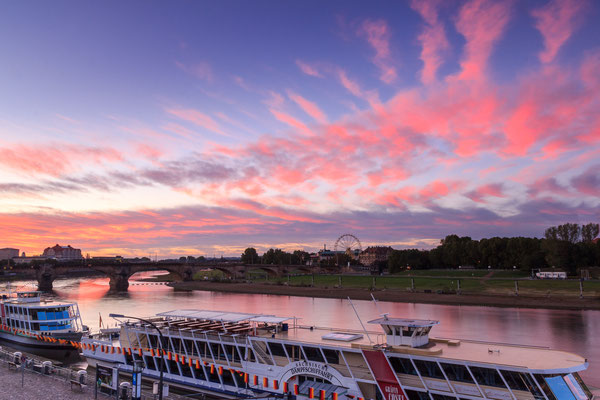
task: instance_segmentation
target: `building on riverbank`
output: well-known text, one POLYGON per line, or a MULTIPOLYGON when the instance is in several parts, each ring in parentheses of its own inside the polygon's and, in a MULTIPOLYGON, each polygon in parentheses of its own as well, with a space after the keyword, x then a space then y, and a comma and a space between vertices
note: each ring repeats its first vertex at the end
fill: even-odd
POLYGON ((4 248, 0 249, 0 260, 9 260, 15 257, 19 257, 19 249, 11 248, 4 248))
POLYGON ((382 262, 387 261, 389 257, 393 250, 390 246, 371 246, 366 249, 360 253, 359 258, 360 263, 366 266, 371 266, 378 262, 382 262))
POLYGON ((46 248, 43 253, 43 256, 60 260, 83 260, 81 249, 74 248, 69 245, 65 246, 61 246, 57 243, 55 246, 46 248))

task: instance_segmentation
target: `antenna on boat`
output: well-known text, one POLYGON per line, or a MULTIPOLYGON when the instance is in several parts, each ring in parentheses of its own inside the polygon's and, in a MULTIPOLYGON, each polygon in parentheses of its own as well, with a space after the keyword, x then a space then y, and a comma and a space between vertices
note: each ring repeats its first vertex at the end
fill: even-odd
POLYGON ((390 314, 388 313, 381 313, 381 311, 378 305, 378 301, 375 298, 373 294, 374 293, 369 294, 371 295, 372 299, 375 304, 377 310, 381 317, 382 316, 385 320, 389 319, 386 317, 390 314))
POLYGON ((365 327, 358 313, 351 300, 349 296, 348 295, 348 300, 354 311, 363 329, 369 340, 370 344, 372 344, 373 343, 370 337, 368 332, 365 327))

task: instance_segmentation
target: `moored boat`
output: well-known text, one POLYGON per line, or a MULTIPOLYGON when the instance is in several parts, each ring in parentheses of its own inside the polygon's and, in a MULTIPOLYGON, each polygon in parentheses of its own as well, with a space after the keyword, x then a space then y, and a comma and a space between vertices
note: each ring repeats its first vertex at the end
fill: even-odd
POLYGON ((37 291, 29 291, 3 294, 0 298, 0 341, 13 348, 49 358, 60 360, 72 360, 79 356, 80 341, 87 328, 83 326, 77 304, 43 299, 41 293, 37 291))
POLYGON ((142 321, 127 320, 122 323, 118 342, 96 338, 84 338, 82 342, 83 353, 90 365, 118 366, 119 370, 131 372, 135 364, 141 364, 144 376, 158 379, 162 365, 165 382, 219 396, 251 397, 268 396, 293 396, 304 399, 335 400, 456 400, 460 399, 527 400, 592 400, 592 395, 578 373, 588 367, 587 359, 574 354, 538 347, 492 343, 466 340, 429 338, 429 333, 438 321, 382 317, 368 322, 381 328, 379 332, 340 330, 299 325, 295 318, 269 315, 203 310, 173 310, 142 321))

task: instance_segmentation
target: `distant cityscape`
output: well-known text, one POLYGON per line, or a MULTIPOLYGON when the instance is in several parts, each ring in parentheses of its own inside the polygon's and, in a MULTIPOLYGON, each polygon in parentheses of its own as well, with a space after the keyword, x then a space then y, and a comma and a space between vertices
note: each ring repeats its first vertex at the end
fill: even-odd
MULTIPOLYGON (((299 258, 289 259, 293 261, 308 265, 314 265, 340 261, 357 263, 367 266, 372 266, 380 262, 386 262, 394 250, 391 246, 370 246, 363 250, 349 247, 344 250, 330 250, 325 244, 322 249, 314 253, 299 251, 304 255, 299 258)), ((92 257, 88 254, 85 258, 81 249, 75 248, 70 245, 65 246, 58 244, 43 250, 42 254, 38 255, 27 256, 25 252, 20 253, 18 248, 0 248, 0 261, 11 261, 16 265, 53 260, 62 262, 85 260, 111 262, 120 261, 129 261, 133 260, 152 261, 150 257, 126 258, 119 256, 96 256, 92 257)), ((244 254, 240 257, 220 257, 219 259, 231 261, 244 261, 244 254)), ((196 258, 190 256, 177 259, 179 260, 192 261, 209 259, 202 256, 196 258)), ((263 257, 257 255, 255 260, 248 260, 249 264, 263 262, 263 257)), ((272 259, 267 263, 273 263, 272 259)))

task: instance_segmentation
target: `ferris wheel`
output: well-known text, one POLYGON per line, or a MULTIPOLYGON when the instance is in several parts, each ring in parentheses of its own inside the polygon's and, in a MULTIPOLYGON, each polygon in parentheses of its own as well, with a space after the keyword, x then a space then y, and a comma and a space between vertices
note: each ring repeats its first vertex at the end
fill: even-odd
POLYGON ((360 241, 357 237, 352 234, 342 234, 336 241, 334 247, 334 251, 338 252, 339 251, 348 253, 352 253, 354 250, 358 250, 359 254, 362 252, 362 247, 360 241))

